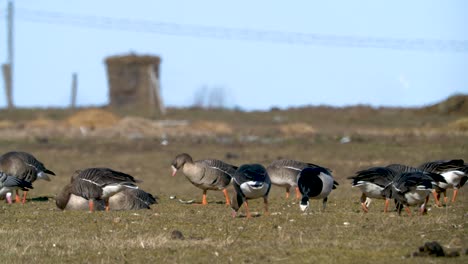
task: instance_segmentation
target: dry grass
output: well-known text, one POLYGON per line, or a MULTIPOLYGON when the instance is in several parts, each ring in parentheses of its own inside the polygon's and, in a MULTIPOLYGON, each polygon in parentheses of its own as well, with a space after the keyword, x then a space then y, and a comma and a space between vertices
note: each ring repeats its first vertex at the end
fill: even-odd
MULTIPOLYGON (((468 255, 450 259, 402 259, 426 242, 435 240, 452 250, 465 250, 468 246, 466 226, 468 222, 467 208, 468 188, 461 189, 457 203, 441 208, 432 208, 426 216, 398 216, 394 213, 382 214, 383 201, 373 201, 369 214, 362 214, 359 205, 359 192, 351 187, 346 177, 363 168, 394 163, 417 165, 428 160, 456 158, 468 159, 468 137, 466 133, 448 134, 440 130, 440 125, 454 120, 431 115, 422 115, 400 110, 396 112, 363 109, 365 118, 356 120, 353 112, 344 117, 342 110, 318 109, 295 109, 286 111, 244 113, 240 112, 172 110, 167 118, 174 120, 188 119, 191 123, 166 128, 168 145, 162 145, 158 137, 160 130, 165 129, 158 121, 134 118, 121 120, 114 125, 120 131, 141 131, 142 137, 114 137, 82 136, 66 137, 48 133, 48 141, 26 140, 3 136, 0 142, 0 151, 23 150, 33 153, 58 175, 51 182, 37 181, 30 195, 33 200, 24 205, 1 205, 0 250, 4 263, 55 263, 60 262, 83 263, 137 263, 148 262, 171 263, 357 263, 467 263, 468 255), (284 200, 284 190, 273 186, 270 198, 271 216, 261 215, 250 219, 230 217, 230 211, 222 202, 224 198, 221 192, 208 192, 209 206, 186 205, 170 199, 173 194, 184 200, 201 200, 202 192, 187 181, 182 175, 170 177, 170 161, 180 152, 189 152, 195 159, 216 158, 238 165, 249 162, 258 162, 265 165, 279 157, 292 158, 316 163, 331 168, 340 186, 330 195, 327 211, 319 211, 321 202, 313 201, 309 214, 301 214, 295 200, 284 200), (55 208, 53 197, 68 181, 74 170, 94 166, 105 166, 124 171, 143 181, 142 188, 160 197, 160 202, 150 210, 123 212, 62 212, 55 208), (276 128, 290 123, 317 128, 316 133, 286 137, 276 128), (196 122, 211 122, 202 126, 208 130, 225 129, 226 133, 203 135, 191 134, 186 131, 196 122), (406 133, 397 131, 412 131, 422 124, 434 133, 406 133), (171 239, 172 230, 179 230, 185 236, 184 240, 171 239), (350 135, 351 142, 341 145, 338 140, 345 135, 350 135), (38 201, 37 197, 50 197, 49 201, 38 201), (154 134, 144 131, 151 126, 154 134)), ((261 212, 262 204, 259 199, 250 203, 251 210, 261 212)), ((55 120, 44 114, 43 119, 55 120)))

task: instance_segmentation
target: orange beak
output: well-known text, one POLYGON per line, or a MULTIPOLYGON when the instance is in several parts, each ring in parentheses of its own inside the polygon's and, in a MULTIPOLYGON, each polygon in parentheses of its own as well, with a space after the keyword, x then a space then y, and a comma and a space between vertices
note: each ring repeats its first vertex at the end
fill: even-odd
POLYGON ((177 170, 173 165, 171 166, 172 170, 172 176, 175 176, 177 172, 177 170))

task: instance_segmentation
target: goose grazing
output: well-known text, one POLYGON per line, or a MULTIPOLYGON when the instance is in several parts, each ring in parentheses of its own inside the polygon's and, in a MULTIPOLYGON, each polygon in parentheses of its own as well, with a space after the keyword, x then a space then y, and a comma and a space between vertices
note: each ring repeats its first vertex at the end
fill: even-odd
MULTIPOLYGON (((109 206, 110 210, 127 210, 150 209, 150 205, 157 203, 155 198, 151 194, 139 189, 125 188, 124 190, 114 195, 109 198, 109 206)), ((68 184, 56 195, 56 204, 59 209, 64 210, 88 210, 89 208, 88 201, 84 198, 71 193, 72 188, 72 184, 68 184)), ((94 203, 94 210, 99 211, 105 210, 105 202, 102 200, 96 200, 94 203)))
POLYGON ((387 198, 395 199, 397 204, 398 212, 400 215, 403 205, 409 216, 411 214, 409 206, 415 205, 420 206, 420 215, 424 214, 426 211, 426 206, 430 195, 438 182, 445 182, 444 177, 438 174, 420 171, 415 171, 411 172, 405 172, 398 175, 393 179, 392 183, 385 187, 383 191, 387 198))
POLYGON ((172 176, 175 176, 178 170, 182 170, 183 173, 190 182, 197 187, 203 190, 202 205, 208 205, 206 194, 208 190, 222 190, 226 200, 226 205, 230 204, 228 193, 226 189, 231 182, 232 177, 236 171, 237 167, 216 159, 209 159, 194 161, 190 155, 186 153, 183 153, 176 156, 172 163, 172 176))
MULTIPOLYGON (((14 151, 3 154, 0 158, 0 172, 4 172, 9 175, 16 177, 27 182, 32 183, 38 179, 42 179, 47 181, 51 181, 48 175, 55 175, 55 173, 45 167, 43 163, 38 160, 31 154, 25 152, 14 151)), ((21 202, 25 204, 28 190, 23 190, 23 197, 21 201, 18 192, 19 189, 16 189, 16 193, 15 200, 17 203, 21 202)))
POLYGON ((319 167, 313 168, 309 167, 302 170, 299 175, 297 182, 299 190, 302 195, 300 206, 301 211, 306 211, 309 206, 309 199, 323 199, 323 211, 326 207, 328 196, 334 188, 335 189, 338 184, 333 178, 329 170, 319 167))
POLYGON ((436 173, 442 175, 445 179, 447 183, 442 183, 435 189, 433 193, 435 201, 437 206, 441 206, 440 201, 440 196, 442 192, 444 195, 444 202, 447 203, 448 202, 448 198, 445 190, 450 188, 454 189, 452 198, 451 202, 454 203, 458 193, 458 190, 467 182, 468 178, 468 166, 461 158, 456 160, 440 160, 428 162, 421 164, 418 168, 425 171, 430 172, 436 173))
POLYGON ((90 168, 76 171, 71 180, 71 194, 82 197, 88 200, 89 210, 94 212, 94 201, 104 200, 105 206, 105 210, 109 212, 109 198, 127 188, 134 189, 138 189, 135 178, 127 174, 107 168, 90 168))
POLYGON ((288 199, 290 195, 290 189, 294 188, 296 192, 296 199, 300 199, 301 195, 297 186, 297 178, 299 174, 303 169, 308 168, 321 168, 327 170, 330 175, 332 170, 313 164, 294 160, 284 159, 274 161, 267 167, 267 171, 270 177, 272 184, 282 187, 286 188, 286 199, 288 199))
POLYGON ((232 216, 236 217, 238 209, 245 203, 246 215, 247 218, 252 218, 248 206, 248 200, 263 197, 264 203, 265 214, 269 214, 268 209, 268 196, 271 186, 271 182, 267 171, 262 165, 258 164, 246 164, 239 167, 235 173, 233 178, 233 182, 234 188, 236 192, 233 196, 231 205, 232 211, 232 216))
POLYGON ((369 211, 368 207, 371 201, 371 198, 380 199, 386 199, 384 210, 384 212, 387 212, 389 201, 383 192, 384 188, 391 183, 396 176, 402 173, 407 172, 414 171, 418 171, 418 169, 409 166, 398 164, 392 164, 385 167, 374 167, 364 170, 358 171, 355 176, 347 177, 353 180, 352 187, 356 187, 360 189, 362 193, 360 200, 361 204, 362 210, 367 213, 369 211))
POLYGON ((22 189, 20 190, 26 191, 33 188, 30 182, 25 181, 20 179, 16 177, 10 176, 3 172, 0 172, 0 197, 5 197, 8 203, 10 204, 12 203, 11 196, 11 192, 14 190, 22 189))

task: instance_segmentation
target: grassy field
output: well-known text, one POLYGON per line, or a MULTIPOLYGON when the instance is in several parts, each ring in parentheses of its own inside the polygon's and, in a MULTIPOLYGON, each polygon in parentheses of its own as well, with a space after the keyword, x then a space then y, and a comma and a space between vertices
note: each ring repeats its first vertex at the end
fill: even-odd
MULTIPOLYGON (((150 261, 154 263, 358 263, 467 263, 468 188, 461 189, 456 203, 442 208, 431 207, 427 215, 410 217, 393 213, 383 214, 383 201, 375 200, 368 215, 360 212, 359 191, 351 188, 350 181, 345 179, 359 169, 392 163, 416 165, 429 160, 459 158, 468 159, 468 133, 448 131, 446 125, 465 116, 422 112, 414 110, 353 108, 349 109, 310 108, 265 112, 208 111, 198 109, 170 110, 167 118, 177 120, 205 120, 228 123, 233 131, 223 136, 167 137, 168 145, 161 145, 161 138, 66 138, 50 137, 46 140, 0 138, 0 151, 19 150, 31 152, 58 175, 50 182, 35 182, 28 204, 1 204, 0 253, 3 263, 21 263, 33 261, 37 263, 140 263, 150 261), (270 216, 262 215, 262 199, 251 202, 250 209, 260 214, 252 219, 231 217, 221 192, 208 192, 209 205, 204 206, 180 203, 177 199, 201 201, 202 192, 187 181, 183 175, 170 176, 170 161, 181 152, 190 153, 195 159, 216 158, 236 165, 257 162, 265 165, 280 157, 312 162, 332 169, 340 186, 330 194, 327 210, 320 211, 321 202, 313 200, 308 214, 301 214, 297 201, 284 199, 284 190, 274 186, 270 195, 270 216), (150 210, 119 212, 62 212, 55 207, 54 195, 69 181, 74 169, 103 166, 126 172, 142 180, 141 188, 158 196, 160 202, 150 210), (429 241, 439 241, 448 251, 459 250, 463 256, 453 258, 404 258, 429 241), (278 122, 284 125, 302 123, 315 129, 310 135, 292 131, 288 135, 278 129, 278 122), (185 239, 172 238, 173 230, 181 231, 185 239), (350 137, 351 142, 344 144, 339 142, 344 135, 350 137)), ((18 113, 0 113, 3 120, 28 120, 33 115, 51 118, 65 118, 67 114, 56 110, 39 114, 23 110, 18 113)))

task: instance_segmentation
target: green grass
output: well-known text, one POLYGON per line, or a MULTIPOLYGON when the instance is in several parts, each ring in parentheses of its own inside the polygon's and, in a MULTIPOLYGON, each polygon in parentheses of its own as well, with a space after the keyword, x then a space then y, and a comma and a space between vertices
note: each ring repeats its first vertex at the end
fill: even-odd
POLYGON ((374 200, 367 215, 360 211, 358 190, 352 189, 346 177, 358 170, 373 166, 401 163, 416 165, 429 160, 457 158, 468 160, 468 135, 438 133, 433 135, 403 134, 351 134, 352 142, 340 145, 339 138, 347 132, 362 129, 403 129, 409 124, 408 119, 425 120, 427 127, 435 127, 441 124, 442 117, 425 116, 416 118, 413 114, 392 117, 382 122, 383 112, 371 113, 358 125, 345 121, 354 116, 341 117, 342 111, 320 117, 294 113, 298 110, 257 113, 213 112, 197 110, 197 116, 190 115, 190 110, 173 112, 173 119, 226 120, 223 115, 232 116, 233 127, 241 127, 243 120, 260 130, 250 130, 260 136, 272 134, 263 128, 273 125, 273 116, 280 112, 295 122, 307 122, 324 125, 323 131, 309 137, 299 138, 283 138, 279 141, 246 142, 234 134, 230 141, 220 141, 214 137, 204 138, 192 137, 174 138, 169 135, 169 145, 161 146, 158 139, 122 140, 104 139, 69 139, 51 138, 46 142, 0 139, 0 151, 22 150, 31 152, 58 175, 50 182, 38 181, 30 193, 31 200, 26 204, 1 204, 0 248, 2 263, 65 263, 211 263, 428 263, 467 263, 467 255, 456 258, 404 258, 426 242, 435 240, 446 246, 453 244, 461 246, 450 250, 464 250, 468 248, 466 226, 468 222, 467 208, 468 188, 461 189, 456 203, 443 208, 430 208, 428 215, 410 217, 393 213, 383 214, 383 201, 374 200), (201 201, 202 191, 193 186, 181 174, 171 178, 170 161, 181 152, 190 153, 195 159, 218 158, 237 165, 256 162, 266 165, 278 157, 283 157, 312 162, 331 168, 340 186, 331 193, 326 211, 320 211, 321 201, 313 201, 308 214, 302 214, 294 199, 284 200, 284 190, 274 186, 270 195, 270 216, 265 216, 261 199, 249 203, 251 210, 261 214, 251 219, 231 217, 221 192, 208 192, 209 206, 180 204, 178 199, 201 201), (105 166, 126 172, 142 180, 141 187, 159 197, 159 203, 150 210, 119 212, 62 212, 57 209, 53 197, 69 180, 74 170, 93 166, 105 166), (171 239, 172 230, 179 230, 185 236, 185 240, 171 239), (226 159, 226 153, 236 153, 238 158, 226 159), (39 197, 52 197, 46 201, 38 201, 39 197), (176 195, 177 199, 169 199, 170 195, 176 195))

